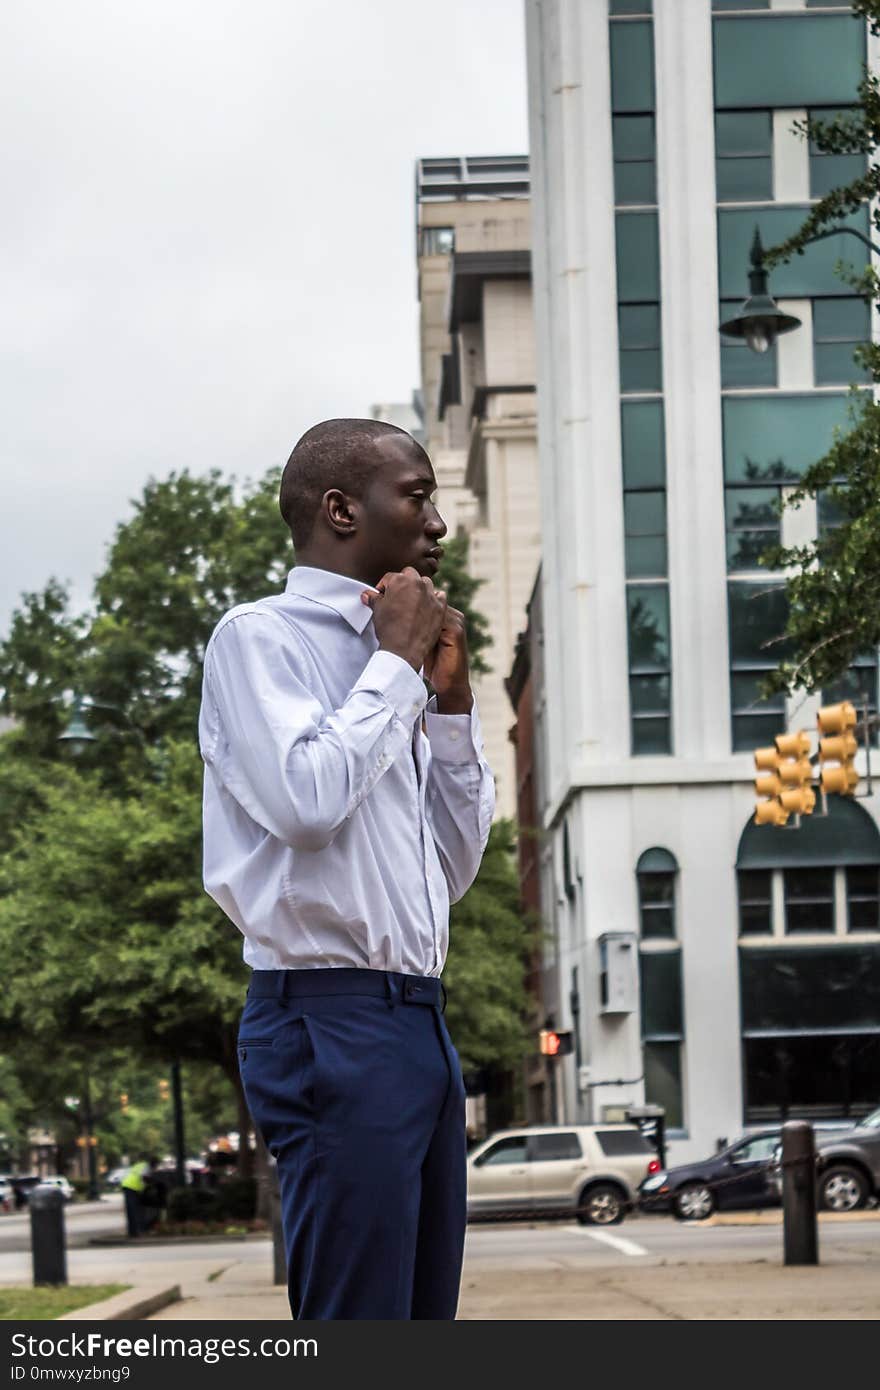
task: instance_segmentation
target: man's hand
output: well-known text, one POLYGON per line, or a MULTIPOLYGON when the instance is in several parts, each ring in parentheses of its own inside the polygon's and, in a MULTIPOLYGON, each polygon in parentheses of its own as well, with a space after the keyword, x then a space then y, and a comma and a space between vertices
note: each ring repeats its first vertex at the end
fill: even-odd
POLYGON ((406 567, 399 573, 387 573, 378 583, 375 590, 364 590, 360 599, 373 610, 374 626, 380 649, 391 652, 409 663, 418 672, 439 641, 447 610, 445 591, 435 589, 429 578, 420 576, 414 567, 406 567))
POLYGON ((438 712, 442 714, 469 713, 472 705, 472 695, 469 678, 465 620, 463 614, 447 605, 445 620, 436 645, 426 658, 424 674, 437 692, 438 712))

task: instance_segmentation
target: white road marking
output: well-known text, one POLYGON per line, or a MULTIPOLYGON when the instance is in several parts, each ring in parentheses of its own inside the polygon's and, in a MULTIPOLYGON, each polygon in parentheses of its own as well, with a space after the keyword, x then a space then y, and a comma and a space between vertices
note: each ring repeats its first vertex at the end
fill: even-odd
POLYGON ((584 1227, 565 1227, 572 1235, 585 1236, 616 1249, 622 1254, 633 1257, 648 1256, 649 1252, 643 1247, 628 1239, 584 1227))

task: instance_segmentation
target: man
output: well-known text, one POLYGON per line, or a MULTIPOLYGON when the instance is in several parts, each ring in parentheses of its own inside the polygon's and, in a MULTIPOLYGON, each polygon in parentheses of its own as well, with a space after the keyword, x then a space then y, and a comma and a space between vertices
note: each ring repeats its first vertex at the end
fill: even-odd
POLYGON ((128 1236, 133 1238, 142 1235, 153 1223, 150 1199, 151 1187, 159 1162, 158 1158, 152 1156, 129 1167, 120 1185, 124 1195, 128 1236))
POLYGON ((469 681, 464 619, 432 585, 446 528, 431 499, 437 485, 428 456, 405 431, 375 421, 331 420, 310 429, 297 443, 283 472, 279 508, 291 530, 297 561, 283 594, 236 607, 221 620, 207 647, 199 742, 205 763, 204 842, 206 888, 245 936, 244 958, 254 968, 239 1032, 239 1062, 248 1105, 278 1165, 292 1314, 299 1319, 452 1319, 456 1312, 465 1226, 465 1129, 462 1073, 444 1023, 441 975, 447 950, 449 902, 462 897, 477 873, 494 809, 494 783, 482 756, 482 738, 469 681), (427 704, 422 669, 436 693, 427 704))

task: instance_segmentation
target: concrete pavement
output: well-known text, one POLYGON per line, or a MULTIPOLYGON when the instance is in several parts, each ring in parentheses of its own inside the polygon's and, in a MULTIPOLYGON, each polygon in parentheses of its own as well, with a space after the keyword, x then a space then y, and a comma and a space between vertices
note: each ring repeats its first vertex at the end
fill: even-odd
MULTIPOLYGON (((510 1265, 477 1256, 466 1259, 458 1318, 465 1320, 873 1320, 880 1316, 880 1241, 877 1248, 834 1250, 816 1267, 784 1267, 780 1257, 713 1261, 658 1259, 646 1262, 623 1259, 609 1248, 608 1258, 587 1266, 574 1260, 539 1258, 510 1265)), ((206 1280, 203 1273, 181 1281, 182 1299, 156 1313, 150 1320, 246 1321, 290 1321, 285 1291, 270 1284, 267 1265, 253 1260, 245 1261, 232 1256, 206 1280)))

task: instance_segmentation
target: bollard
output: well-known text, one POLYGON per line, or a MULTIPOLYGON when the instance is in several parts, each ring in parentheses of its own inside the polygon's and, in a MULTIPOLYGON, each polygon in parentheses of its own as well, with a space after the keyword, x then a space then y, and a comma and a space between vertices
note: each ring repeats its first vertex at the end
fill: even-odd
POLYGON ((813 1127, 808 1122, 792 1121, 782 1126, 782 1166, 784 1246, 784 1265, 818 1265, 817 1208, 816 1191, 816 1165, 813 1127))
POLYGON ((64 1213, 64 1201, 62 1193, 54 1186, 39 1184, 32 1189, 28 1201, 30 1216, 32 1251, 33 1285, 62 1285, 67 1283, 64 1213))

